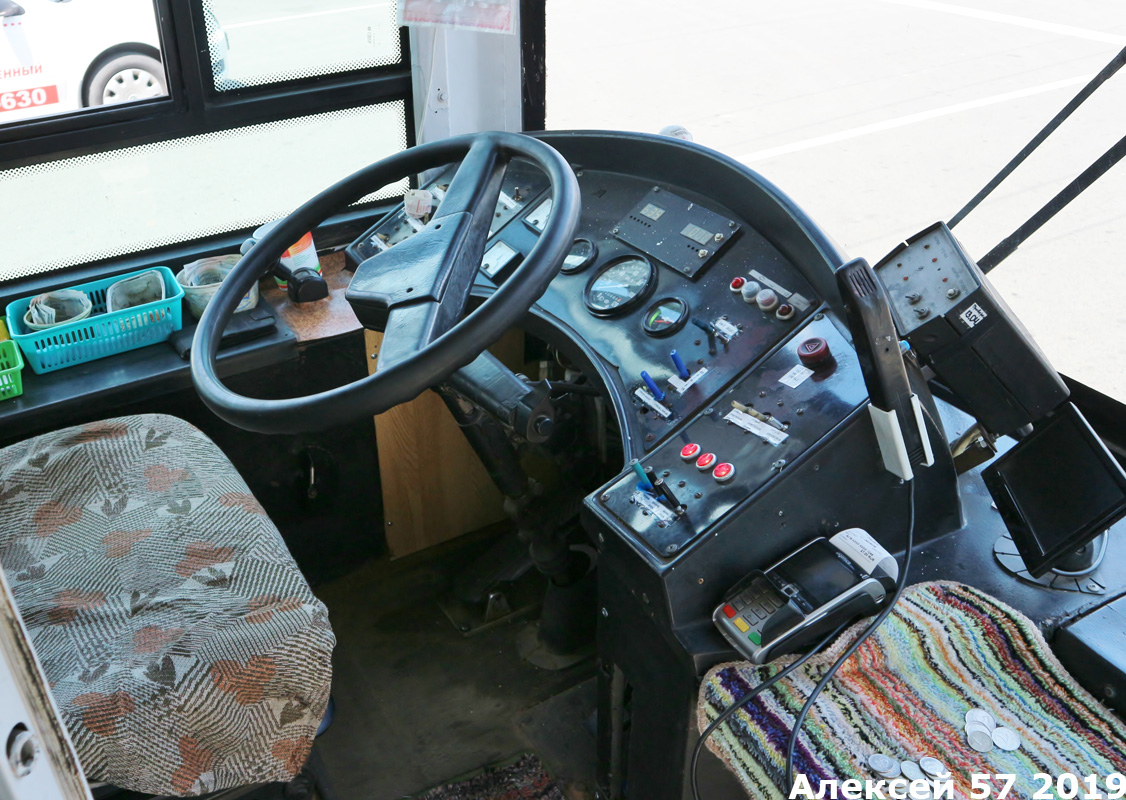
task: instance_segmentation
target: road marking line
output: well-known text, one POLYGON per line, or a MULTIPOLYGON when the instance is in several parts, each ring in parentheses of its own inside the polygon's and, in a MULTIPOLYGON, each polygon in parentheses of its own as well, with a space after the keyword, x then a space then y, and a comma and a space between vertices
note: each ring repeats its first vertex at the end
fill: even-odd
POLYGON ((738 161, 746 164, 888 130, 967 111, 1083 84, 1090 80, 1093 75, 1084 75, 1023 89, 1013 91, 891 119, 763 150, 736 157, 738 161))
POLYGON ((378 3, 351 7, 272 18, 220 25, 223 30, 230 30, 264 24, 276 23, 342 13, 388 7, 391 3, 378 3))
POLYGON ((1030 18, 982 10, 931 0, 881 0, 881 2, 959 15, 987 21, 1002 23, 1072 37, 1126 46, 1126 36, 1118 35, 1079 27, 1047 22, 1030 18))

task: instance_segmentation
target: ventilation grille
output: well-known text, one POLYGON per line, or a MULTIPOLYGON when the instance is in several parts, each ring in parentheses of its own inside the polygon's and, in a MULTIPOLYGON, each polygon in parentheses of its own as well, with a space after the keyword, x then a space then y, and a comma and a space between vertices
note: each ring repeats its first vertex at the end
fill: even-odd
POLYGON ((868 269, 861 265, 856 265, 848 268, 846 278, 856 297, 864 298, 876 295, 878 291, 874 281, 868 269))

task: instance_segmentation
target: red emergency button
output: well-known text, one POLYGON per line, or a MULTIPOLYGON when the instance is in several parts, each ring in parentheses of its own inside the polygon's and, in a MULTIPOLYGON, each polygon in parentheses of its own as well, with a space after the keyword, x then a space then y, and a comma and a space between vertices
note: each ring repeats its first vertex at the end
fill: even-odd
POLYGON ((731 479, 735 473, 735 468, 733 464, 726 462, 724 462, 717 465, 712 473, 715 480, 722 483, 731 479))
POLYGON ((733 618, 737 615, 737 611, 729 604, 725 604, 723 608, 724 614, 729 618, 733 618))
POLYGON ((718 457, 713 453, 703 453, 696 461, 696 465, 699 470, 706 471, 714 465, 718 457))
POLYGON ((680 453, 682 459, 686 461, 690 461, 698 456, 701 450, 700 444, 690 443, 683 447, 680 453))
POLYGON ((746 278, 738 276, 732 280, 730 284, 730 288, 732 292, 739 292, 746 283, 746 278))
POLYGON ((798 348, 798 355, 802 363, 808 367, 814 367, 825 362, 832 356, 826 340, 820 337, 812 337, 802 342, 798 348))

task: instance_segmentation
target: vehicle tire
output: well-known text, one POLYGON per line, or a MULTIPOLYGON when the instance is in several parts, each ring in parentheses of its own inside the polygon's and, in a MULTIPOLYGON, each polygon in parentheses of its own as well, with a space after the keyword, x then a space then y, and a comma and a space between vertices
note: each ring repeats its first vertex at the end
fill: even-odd
POLYGON ((84 99, 87 106, 102 106, 167 95, 167 83, 163 66, 159 60, 140 53, 125 53, 114 57, 103 63, 92 73, 84 99))

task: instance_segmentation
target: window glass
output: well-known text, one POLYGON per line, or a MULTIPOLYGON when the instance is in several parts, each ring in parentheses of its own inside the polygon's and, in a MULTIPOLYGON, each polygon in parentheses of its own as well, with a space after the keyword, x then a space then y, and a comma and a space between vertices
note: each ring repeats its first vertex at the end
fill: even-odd
POLYGON ((302 0, 204 0, 203 4, 215 87, 219 91, 394 64, 402 59, 395 1, 365 2, 354 0, 321 0, 314 5, 302 0))
POLYGON ((53 0, 3 0, 0 4, 0 125, 36 118, 74 112, 85 108, 150 100, 168 95, 153 0, 78 0, 74 2, 53 0))
MULTIPOLYGON (((4 233, 0 249, 0 281, 254 226, 285 215, 333 183, 360 168, 406 147, 405 103, 393 102, 303 117, 23 167, 0 172, 0 196, 8 199, 4 211, 4 233)), ((365 200, 394 196, 405 191, 406 181, 377 190, 365 200)))

